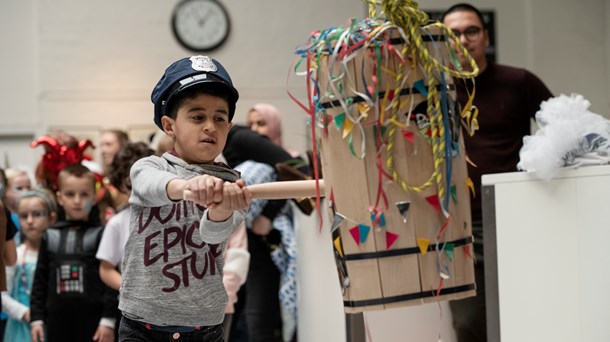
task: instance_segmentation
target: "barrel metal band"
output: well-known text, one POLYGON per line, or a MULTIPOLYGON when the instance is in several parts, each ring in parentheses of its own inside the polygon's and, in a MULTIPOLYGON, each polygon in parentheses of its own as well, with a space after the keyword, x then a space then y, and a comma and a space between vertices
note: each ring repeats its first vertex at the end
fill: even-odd
MULTIPOLYGON (((426 298, 433 297, 437 295, 436 289, 431 291, 426 291, 417 293, 413 293, 396 296, 381 298, 361 300, 344 300, 344 307, 352 307, 352 308, 387 304, 426 298)), ((473 282, 472 284, 468 284, 454 287, 445 288, 441 289, 438 295, 446 295, 475 290, 476 286, 473 282)))
MULTIPOLYGON (((392 250, 380 251, 363 253, 351 254, 346 254, 344 258, 347 261, 374 259, 389 257, 399 256, 412 254, 416 254, 421 252, 419 247, 411 247, 407 248, 397 249, 392 250)), ((436 243, 429 245, 427 251, 435 251, 439 246, 442 250, 442 245, 449 243, 453 243, 455 247, 459 247, 464 245, 471 244, 474 240, 473 235, 465 238, 457 240, 440 243, 436 244, 436 243)))

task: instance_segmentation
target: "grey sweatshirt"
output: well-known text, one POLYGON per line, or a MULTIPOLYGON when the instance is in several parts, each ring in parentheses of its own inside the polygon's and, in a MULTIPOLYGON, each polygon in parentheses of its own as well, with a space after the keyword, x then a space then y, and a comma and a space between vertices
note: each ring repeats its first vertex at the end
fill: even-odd
POLYGON ((215 222, 207 220, 207 209, 188 201, 173 201, 168 198, 166 188, 169 181, 176 178, 189 179, 202 174, 208 174, 230 181, 238 180, 238 173, 222 166, 188 164, 176 156, 166 153, 161 157, 152 156, 137 161, 131 168, 132 193, 129 201, 131 205, 130 234, 125 248, 119 308, 126 317, 157 325, 198 326, 208 326, 222 323, 227 299, 227 295, 222 281, 223 257, 227 239, 245 218, 245 211, 236 211, 226 222, 215 222))

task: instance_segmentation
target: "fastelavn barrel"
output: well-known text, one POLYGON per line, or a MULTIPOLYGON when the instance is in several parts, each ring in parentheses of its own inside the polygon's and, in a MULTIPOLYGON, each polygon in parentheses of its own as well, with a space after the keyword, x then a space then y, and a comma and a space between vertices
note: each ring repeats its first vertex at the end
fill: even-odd
POLYGON ((452 77, 437 65, 449 65, 451 57, 446 37, 437 27, 420 27, 415 30, 418 38, 383 19, 366 19, 362 21, 354 20, 344 27, 334 28, 313 33, 307 47, 301 51, 306 56, 312 120, 316 128, 313 133, 321 158, 326 197, 330 202, 330 215, 334 254, 343 293, 345 311, 351 313, 475 296, 469 193, 470 189, 463 140, 460 133, 461 118, 452 77))

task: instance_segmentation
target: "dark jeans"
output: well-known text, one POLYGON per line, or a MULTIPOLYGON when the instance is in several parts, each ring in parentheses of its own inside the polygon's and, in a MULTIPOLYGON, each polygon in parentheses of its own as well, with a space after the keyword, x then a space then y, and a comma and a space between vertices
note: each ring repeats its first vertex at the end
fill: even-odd
POLYGON ((246 288, 246 306, 245 310, 247 321, 249 342, 269 342, 282 341, 282 325, 279 300, 280 273, 270 257, 271 249, 268 243, 259 236, 248 231, 248 247, 251 255, 249 272, 247 280, 245 284, 246 288))
POLYGON ((169 332, 150 330, 148 329, 140 323, 123 317, 120 324, 118 342, 173 342, 177 341, 186 342, 223 342, 223 331, 222 324, 214 326, 201 327, 201 329, 192 332, 182 333, 169 332))
POLYGON ((483 253, 482 224, 473 221, 473 234, 476 242, 473 244, 476 261, 475 266, 475 277, 477 296, 458 300, 450 301, 449 304, 452 312, 453 324, 458 342, 487 342, 486 319, 485 285, 483 253))

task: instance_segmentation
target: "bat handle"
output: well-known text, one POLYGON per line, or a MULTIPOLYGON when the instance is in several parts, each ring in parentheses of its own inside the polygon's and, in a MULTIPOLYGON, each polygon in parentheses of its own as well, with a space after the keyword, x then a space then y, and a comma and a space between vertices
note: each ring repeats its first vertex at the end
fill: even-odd
MULTIPOLYGON (((318 183, 319 187, 316 191, 316 180, 302 180, 300 181, 288 181, 264 183, 251 185, 246 187, 252 194, 252 198, 273 200, 274 199, 289 199, 296 198, 315 197, 318 193, 323 197, 325 192, 324 180, 319 180, 318 183)), ((186 189, 183 193, 184 200, 190 200, 192 197, 192 192, 186 189)))

